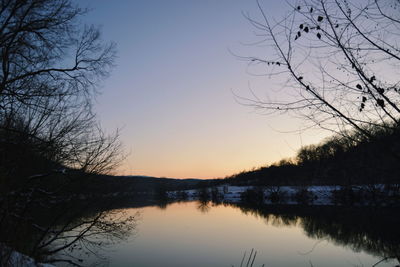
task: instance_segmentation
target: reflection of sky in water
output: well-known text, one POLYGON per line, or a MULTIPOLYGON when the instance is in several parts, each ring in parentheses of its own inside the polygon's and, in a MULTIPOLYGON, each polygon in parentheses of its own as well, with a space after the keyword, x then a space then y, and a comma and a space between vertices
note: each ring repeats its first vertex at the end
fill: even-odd
MULTIPOLYGON (((371 266, 380 259, 363 253, 355 253, 350 249, 336 246, 324 240, 320 241, 306 237, 300 226, 279 226, 275 223, 267 222, 262 218, 243 214, 238 208, 219 206, 213 207, 205 213, 198 210, 198 202, 172 204, 163 210, 156 207, 143 208, 137 231, 137 235, 126 242, 119 243, 104 252, 109 259, 110 266, 212 266, 239 266, 244 252, 254 248, 258 251, 254 266, 260 266, 264 264, 268 266, 310 266, 310 262, 315 266, 371 266)), ((393 262, 389 264, 382 263, 378 266, 394 266, 393 262)), ((133 209, 127 211, 132 213, 138 211, 133 209)))

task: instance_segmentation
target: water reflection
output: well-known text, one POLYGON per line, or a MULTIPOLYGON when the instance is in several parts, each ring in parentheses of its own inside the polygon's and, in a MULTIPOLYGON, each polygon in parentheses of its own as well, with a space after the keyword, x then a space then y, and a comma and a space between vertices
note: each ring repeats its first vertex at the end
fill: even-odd
POLYGON ((349 248, 356 252, 362 251, 378 257, 382 259, 395 259, 400 265, 400 219, 398 210, 388 209, 332 207, 313 207, 257 206, 249 206, 237 204, 228 204, 234 207, 238 208, 245 214, 251 214, 254 216, 262 218, 268 224, 276 226, 300 226, 308 237, 320 240, 321 241, 326 240, 336 245, 349 248))
POLYGON ((75 218, 69 222, 67 228, 65 223, 60 224, 58 228, 60 229, 59 233, 50 233, 44 238, 51 241, 47 262, 54 263, 58 266, 107 266, 108 259, 105 252, 107 248, 109 248, 118 243, 136 236, 136 228, 141 216, 140 211, 133 214, 128 214, 126 210, 116 209, 98 211, 93 214, 86 214, 80 218, 75 218))
POLYGON ((198 205, 197 208, 200 212, 205 213, 209 212, 211 208, 211 202, 207 201, 198 201, 198 205))
MULTIPOLYGON (((123 212, 128 216, 135 214, 139 209, 143 214, 137 230, 139 234, 134 238, 126 232, 127 241, 114 244, 102 254, 108 259, 109 266, 174 266, 238 266, 243 258, 243 251, 253 248, 258 251, 254 266, 304 266, 374 266, 394 266, 399 260, 399 220, 396 211, 381 209, 353 209, 328 207, 252 206, 222 203, 218 204, 210 201, 168 203, 168 205, 157 205, 116 211, 115 217, 123 212), (383 259, 391 261, 378 262, 383 259)), ((85 259, 85 263, 98 263, 85 259)), ((73 251, 72 256, 77 255, 73 251)))
MULTIPOLYGON (((116 201, 107 201, 95 199, 80 201, 59 202, 44 201, 48 199, 40 199, 27 204, 22 211, 18 210, 18 205, 23 201, 17 201, 22 197, 18 195, 8 202, 4 201, 0 203, 0 266, 15 266, 13 250, 30 256, 43 263, 49 263, 59 265, 77 266, 84 265, 86 258, 94 257, 98 261, 103 261, 107 258, 101 254, 104 247, 110 246, 134 234, 137 223, 140 217, 138 212, 128 215, 125 209, 115 209, 123 204, 116 201), (38 205, 44 203, 47 205, 38 205)), ((24 267, 25 263, 17 263, 24 267)))

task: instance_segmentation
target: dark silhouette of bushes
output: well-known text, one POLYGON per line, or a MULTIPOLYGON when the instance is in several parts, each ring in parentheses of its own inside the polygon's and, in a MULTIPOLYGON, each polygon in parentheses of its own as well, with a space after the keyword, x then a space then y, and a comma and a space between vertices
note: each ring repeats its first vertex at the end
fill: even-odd
POLYGON ((267 194, 266 198, 272 202, 274 204, 278 204, 283 202, 286 201, 287 196, 287 192, 281 190, 280 186, 270 186, 268 187, 267 188, 267 194))
POLYGON ((254 187, 256 188, 250 188, 241 193, 240 197, 242 202, 245 203, 252 205, 260 205, 264 203, 264 191, 260 188, 254 187))
POLYGON ((222 202, 223 198, 223 194, 219 191, 218 187, 215 187, 211 188, 211 201, 214 203, 218 203, 222 202))
POLYGON ((331 194, 332 202, 339 205, 350 205, 350 206, 361 203, 363 200, 362 190, 356 190, 351 186, 343 186, 331 192, 331 194))
POLYGON ((197 195, 200 202, 208 202, 211 198, 210 190, 209 189, 205 187, 202 187, 197 190, 197 195))
POLYGON ((317 198, 313 192, 304 187, 301 187, 297 189, 293 197, 296 202, 302 205, 307 205, 312 204, 315 199, 317 198))

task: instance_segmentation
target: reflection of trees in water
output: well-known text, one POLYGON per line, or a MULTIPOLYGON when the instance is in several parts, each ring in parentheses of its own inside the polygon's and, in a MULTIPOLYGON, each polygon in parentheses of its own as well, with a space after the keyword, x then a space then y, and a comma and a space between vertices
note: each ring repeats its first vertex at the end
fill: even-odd
POLYGON ((277 227, 284 226, 296 226, 300 223, 300 219, 297 215, 291 214, 275 214, 269 213, 261 209, 253 207, 247 206, 243 206, 235 204, 228 204, 231 206, 239 208, 244 214, 249 214, 255 217, 260 218, 264 220, 266 224, 269 224, 277 227))
POLYGON ((367 210, 364 208, 352 209, 332 207, 304 208, 298 207, 294 208, 286 207, 253 207, 234 204, 230 205, 236 207, 246 214, 251 214, 257 217, 263 218, 266 223, 275 226, 301 226, 308 237, 318 239, 324 239, 329 241, 334 244, 347 247, 357 252, 363 251, 372 255, 383 258, 395 258, 400 262, 400 219, 397 215, 399 210, 387 209, 371 209, 367 210))
MULTIPOLYGON (((385 258, 395 258, 400 259, 400 232, 398 228, 399 220, 396 222, 390 218, 383 218, 389 214, 375 213, 369 214, 357 212, 354 214, 326 214, 317 218, 310 216, 302 217, 301 224, 305 232, 309 237, 318 239, 325 238, 335 244, 348 247, 357 252, 363 251, 372 255, 385 258)), ((389 215, 393 216, 393 212, 389 215)))
POLYGON ((198 201, 198 204, 197 208, 200 212, 205 213, 209 212, 211 208, 211 202, 209 201, 198 201))
MULTIPOLYGON (((111 210, 112 206, 107 204, 105 200, 91 201, 52 203, 48 201, 47 205, 43 207, 44 202, 40 201, 39 206, 32 203, 28 206, 18 209, 19 199, 13 199, 12 203, 4 200, 0 205, 1 209, 0 232, 1 242, 18 251, 32 257, 41 263, 63 263, 76 266, 86 265, 86 257, 95 255, 97 259, 101 259, 101 250, 111 244, 124 239, 131 235, 134 231, 139 214, 130 215, 120 210, 111 210), (7 207, 10 209, 2 209, 7 207)), ((0 252, 0 266, 13 266, 10 256, 12 251, 0 252)))
MULTIPOLYGON (((62 223, 57 230, 50 233, 46 236, 45 242, 49 242, 50 248, 45 254, 49 254, 49 258, 46 262, 63 262, 67 261, 69 263, 73 262, 75 266, 77 261, 83 263, 90 261, 93 262, 93 257, 101 261, 95 263, 97 266, 106 260, 101 254, 104 249, 111 245, 126 239, 130 236, 134 235, 139 213, 130 216, 125 210, 109 210, 107 211, 100 211, 76 219, 72 222, 62 223), (70 226, 65 227, 66 223, 70 226)), ((42 241, 42 243, 47 244, 42 241)))

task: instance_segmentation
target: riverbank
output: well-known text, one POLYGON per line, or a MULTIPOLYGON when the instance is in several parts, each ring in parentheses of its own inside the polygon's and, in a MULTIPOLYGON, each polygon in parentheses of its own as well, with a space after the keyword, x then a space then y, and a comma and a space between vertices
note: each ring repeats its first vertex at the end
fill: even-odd
POLYGON ((192 190, 170 191, 166 193, 170 200, 208 200, 221 201, 230 203, 249 202, 254 202, 254 204, 276 204, 299 205, 344 205, 367 206, 399 206, 399 190, 398 185, 394 185, 374 184, 375 185, 364 185, 342 186, 337 185, 321 186, 230 186, 228 185, 192 190))
POLYGON ((12 249, 3 244, 0 244, 0 265, 3 266, 24 267, 55 267, 54 265, 41 263, 36 262, 35 260, 28 256, 12 249))

